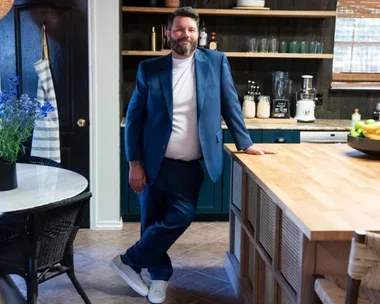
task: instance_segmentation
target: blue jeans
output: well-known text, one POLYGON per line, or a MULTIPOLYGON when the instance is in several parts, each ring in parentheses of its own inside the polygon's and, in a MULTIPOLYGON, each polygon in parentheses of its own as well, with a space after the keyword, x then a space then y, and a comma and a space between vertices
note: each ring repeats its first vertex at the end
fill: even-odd
POLYGON ((145 186, 144 191, 139 197, 141 206, 141 239, 125 252, 121 257, 124 263, 130 266, 139 274, 142 268, 147 268, 151 276, 151 280, 161 280, 168 281, 173 274, 173 270, 170 258, 167 253, 168 250, 190 225, 195 215, 199 194, 204 178, 204 174, 202 169, 198 160, 191 161, 187 162, 179 160, 167 159, 165 158, 155 181, 151 187, 145 186))

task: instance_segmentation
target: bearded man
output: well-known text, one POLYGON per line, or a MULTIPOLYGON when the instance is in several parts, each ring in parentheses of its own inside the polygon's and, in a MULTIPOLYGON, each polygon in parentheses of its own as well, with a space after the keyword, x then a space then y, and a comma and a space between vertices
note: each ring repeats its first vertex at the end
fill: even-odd
POLYGON ((270 154, 275 152, 254 146, 246 128, 227 59, 223 53, 206 49, 197 49, 199 33, 199 15, 192 7, 180 7, 169 18, 167 35, 170 40, 172 52, 168 56, 141 61, 138 68, 135 88, 129 104, 126 116, 125 138, 126 156, 130 166, 129 175, 130 186, 139 196, 141 207, 141 238, 123 254, 116 256, 109 265, 140 295, 148 297, 151 303, 161 303, 165 300, 168 281, 174 272, 167 251, 190 225, 196 212, 198 198, 204 176, 200 161, 204 161, 211 179, 215 182, 221 177, 223 166, 223 135, 221 125, 222 115, 232 135, 237 148, 251 154, 270 154), (152 281, 149 290, 139 274, 143 268, 148 268, 152 281))

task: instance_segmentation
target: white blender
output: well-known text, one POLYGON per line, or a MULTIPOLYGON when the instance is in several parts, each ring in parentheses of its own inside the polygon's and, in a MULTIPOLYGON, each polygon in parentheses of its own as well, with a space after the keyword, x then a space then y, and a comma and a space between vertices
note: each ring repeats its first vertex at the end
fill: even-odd
POLYGON ((315 88, 312 87, 313 76, 307 75, 302 75, 303 83, 303 88, 296 92, 296 114, 295 119, 300 122, 315 122, 315 106, 316 96, 317 92, 315 88))

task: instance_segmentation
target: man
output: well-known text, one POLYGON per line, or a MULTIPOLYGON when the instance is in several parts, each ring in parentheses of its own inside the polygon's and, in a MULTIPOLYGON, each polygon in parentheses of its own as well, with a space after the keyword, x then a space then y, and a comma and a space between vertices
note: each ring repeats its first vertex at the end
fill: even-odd
POLYGON ((115 257, 110 264, 130 286, 138 293, 149 298, 152 303, 162 303, 165 299, 167 283, 173 272, 172 266, 167 251, 190 225, 195 213, 199 193, 204 177, 199 161, 203 157, 207 169, 214 183, 220 178, 222 171, 223 145, 221 123, 221 114, 226 122, 238 149, 251 154, 271 154, 275 152, 254 146, 246 129, 237 95, 226 56, 222 53, 204 49, 196 49, 198 41, 199 15, 190 7, 181 7, 174 12, 169 19, 167 35, 171 43, 172 53, 164 57, 145 60, 139 63, 135 88, 128 107, 125 131, 126 155, 130 165, 129 181, 132 188, 139 196, 141 207, 141 239, 123 255, 115 257), (140 273, 142 268, 147 268, 151 276, 152 282, 149 290, 141 278, 140 273))

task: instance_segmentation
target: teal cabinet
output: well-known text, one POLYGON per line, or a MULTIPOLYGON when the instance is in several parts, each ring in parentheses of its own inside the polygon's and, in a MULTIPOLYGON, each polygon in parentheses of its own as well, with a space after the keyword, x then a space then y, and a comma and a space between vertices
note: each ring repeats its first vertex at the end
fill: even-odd
POLYGON ((138 198, 136 194, 129 186, 129 165, 126 160, 125 153, 124 132, 124 128, 121 128, 120 137, 120 185, 121 207, 121 214, 124 215, 138 216, 139 218, 140 212, 140 206, 138 198))
POLYGON ((221 188, 222 184, 220 180, 216 183, 213 182, 207 171, 204 161, 201 161, 201 165, 204 172, 204 182, 203 182, 198 201, 197 209, 196 213, 201 215, 210 214, 220 214, 221 212, 222 201, 221 200, 221 188))
MULTIPOLYGON (((223 150, 223 171, 222 176, 218 182, 214 183, 211 179, 206 169, 204 162, 201 160, 201 165, 204 172, 204 181, 200 192, 197 209, 196 219, 213 220, 228 219, 230 198, 230 183, 231 157, 223 150)), ((138 197, 129 186, 128 178, 129 172, 129 166, 125 158, 124 137, 124 128, 121 128, 120 136, 121 144, 121 151, 120 169, 121 183, 120 187, 121 191, 121 211, 123 220, 132 221, 140 221, 140 206, 138 197)), ((254 143, 300 143, 300 132, 297 130, 249 130, 250 137, 254 143)), ((234 143, 229 129, 223 130, 223 139, 224 143, 234 143)))
POLYGON ((296 130, 263 130, 262 133, 262 143, 300 143, 300 131, 296 130))

